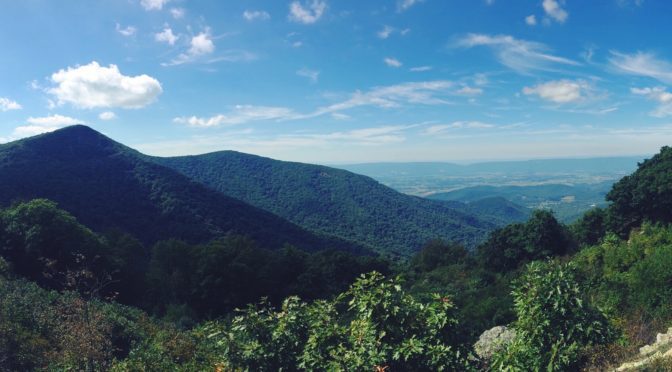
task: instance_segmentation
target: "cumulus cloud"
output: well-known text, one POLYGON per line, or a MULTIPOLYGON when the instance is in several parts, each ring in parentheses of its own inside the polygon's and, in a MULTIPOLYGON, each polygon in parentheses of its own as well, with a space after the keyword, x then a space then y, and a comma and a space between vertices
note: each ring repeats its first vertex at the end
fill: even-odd
POLYGON ((116 23, 115 30, 120 34, 127 37, 133 36, 137 31, 136 27, 131 26, 123 27, 118 23, 116 23))
POLYGON ((147 75, 129 76, 123 75, 115 64, 110 64, 107 68, 94 61, 87 65, 72 67, 60 70, 51 76, 51 82, 56 85, 46 91, 55 97, 58 105, 69 103, 79 108, 108 108, 117 107, 131 109, 137 109, 153 103, 162 92, 162 87, 158 80, 147 75))
POLYGON ((387 66, 397 68, 401 67, 404 64, 398 60, 394 58, 388 57, 386 58, 384 58, 384 62, 387 66))
POLYGON ((527 25, 534 26, 537 24, 536 16, 534 15, 530 15, 526 17, 525 18, 525 22, 527 25))
POLYGON ((672 93, 668 92, 664 87, 648 87, 644 88, 631 88, 631 93, 638 95, 644 96, 650 100, 657 102, 660 105, 652 112, 650 114, 655 117, 666 117, 672 115, 672 93))
POLYGON ((568 17, 568 12, 561 7, 564 5, 564 0, 543 0, 542 6, 547 16, 552 19, 560 23, 564 23, 568 17))
POLYGON ((311 83, 315 83, 319 80, 320 71, 308 69, 306 68, 302 68, 295 73, 299 76, 305 77, 309 79, 311 83))
POLYGON ((398 0, 397 5, 397 10, 398 12, 402 12, 407 10, 413 6, 423 1, 424 0, 398 0))
POLYGON ((140 0, 140 3, 145 10, 160 10, 171 0, 140 0))
POLYGON ((261 10, 245 10, 243 13, 243 17, 248 21, 263 20, 267 20, 271 18, 269 13, 265 11, 261 10))
POLYGON ((185 52, 180 54, 174 59, 168 63, 165 63, 166 66, 179 65, 198 61, 207 56, 212 54, 215 50, 215 45, 208 29, 191 38, 189 49, 185 52))
POLYGON ((289 119, 297 116, 295 112, 289 108, 279 107, 258 106, 246 105, 237 105, 229 112, 225 114, 220 114, 210 117, 198 117, 194 116, 188 117, 178 117, 173 119, 174 123, 185 124, 194 127, 210 127, 239 125, 255 121, 276 120, 289 119))
POLYGON ((644 76, 655 79, 667 84, 672 84, 672 64, 666 61, 658 59, 653 53, 638 52, 633 54, 625 54, 616 52, 612 52, 612 56, 609 60, 612 67, 621 72, 632 75, 644 76))
POLYGON ((18 103, 8 98, 2 97, 0 97, 0 111, 6 112, 6 111, 23 109, 22 108, 22 106, 18 103))
POLYGON ((111 120, 115 119, 117 117, 115 113, 111 111, 105 111, 107 112, 103 112, 98 116, 100 120, 108 121, 111 120))
POLYGON ((19 138, 36 135, 44 133, 51 132, 69 125, 81 124, 85 123, 81 120, 70 117, 54 114, 54 115, 43 117, 29 117, 27 120, 27 125, 16 127, 13 131, 12 136, 15 138, 19 138))
POLYGON ((544 100, 560 104, 567 103, 577 102, 585 98, 583 92, 589 89, 589 85, 583 81, 558 80, 556 81, 551 81, 531 87, 524 87, 522 92, 526 95, 535 95, 544 100))
POLYGON ((179 36, 174 34, 173 33, 172 29, 168 27, 167 26, 164 30, 154 35, 156 41, 166 43, 172 46, 179 38, 179 36))
POLYGON ((549 49, 546 45, 536 42, 517 39, 508 35, 499 35, 469 34, 457 41, 457 46, 460 47, 470 48, 480 46, 485 46, 490 48, 494 51, 497 58, 500 63, 520 73, 528 73, 534 70, 554 71, 554 65, 568 65, 575 66, 580 64, 572 60, 549 54, 549 49))
POLYGON ((304 4, 299 1, 293 1, 290 5, 290 12, 288 16, 289 20, 299 23, 308 24, 312 24, 318 21, 323 15, 327 7, 327 2, 320 0, 313 0, 304 4))

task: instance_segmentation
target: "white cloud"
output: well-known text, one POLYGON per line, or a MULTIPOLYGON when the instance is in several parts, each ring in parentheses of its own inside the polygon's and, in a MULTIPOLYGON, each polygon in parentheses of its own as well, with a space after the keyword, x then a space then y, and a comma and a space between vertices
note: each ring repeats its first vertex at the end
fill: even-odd
POLYGON ((172 46, 179 39, 179 35, 174 35, 172 29, 168 27, 167 27, 161 32, 157 33, 156 32, 154 36, 156 41, 166 43, 172 46))
POLYGON ((12 135, 14 139, 19 138, 36 135, 44 133, 51 132, 69 125, 81 124, 85 123, 81 120, 56 114, 45 117, 29 117, 27 120, 27 125, 16 127, 13 131, 12 135))
POLYGON ((381 30, 376 33, 378 37, 382 39, 386 39, 393 33, 395 29, 393 27, 386 25, 385 25, 382 30, 381 30))
POLYGON ((398 12, 402 12, 407 10, 413 6, 423 1, 424 0, 398 0, 397 5, 397 10, 398 12))
MULTIPOLYGON (((175 59, 163 65, 169 66, 178 65, 199 61, 205 56, 212 54, 215 50, 215 45, 210 34, 209 30, 204 31, 195 36, 193 36, 190 42, 190 48, 184 53, 179 54, 175 59)), ((209 62, 215 61, 224 60, 220 57, 209 62)))
POLYGON ((664 87, 648 87, 646 88, 631 88, 631 91, 633 94, 645 96, 647 98, 658 103, 659 105, 652 113, 651 111, 651 116, 658 117, 666 117, 672 115, 672 93, 668 92, 664 87))
POLYGON ((452 87, 453 83, 449 81, 439 80, 434 81, 416 82, 404 83, 390 86, 376 87, 367 92, 355 91, 348 100, 319 108, 311 114, 303 117, 313 117, 363 106, 373 106, 381 108, 392 108, 401 106, 403 104, 419 104, 428 105, 447 104, 451 103, 439 97, 443 94, 447 94, 448 89, 452 87))
POLYGON ((409 69, 409 71, 414 72, 424 72, 432 70, 434 68, 431 66, 416 66, 418 67, 413 67, 409 69))
POLYGON ((318 0, 312 0, 304 5, 298 1, 293 1, 290 5, 290 12, 288 18, 292 21, 305 24, 312 24, 318 21, 323 15, 327 7, 326 1, 318 0))
POLYGON ((160 10, 171 0, 140 0, 140 3, 145 10, 160 10))
POLYGON ((101 112, 103 113, 99 114, 99 119, 102 120, 107 121, 115 119, 117 117, 115 113, 111 111, 107 111, 105 112, 101 112))
POLYGON ((308 68, 302 68, 295 73, 299 76, 300 76, 308 78, 312 83, 316 83, 319 79, 320 71, 307 69, 308 68))
POLYGON ((6 111, 23 109, 21 105, 15 101, 8 99, 9 98, 0 97, 0 111, 6 112, 6 111))
POLYGON ((404 64, 398 60, 394 58, 388 57, 386 58, 384 58, 384 62, 387 66, 397 68, 401 67, 404 64))
POLYGON ((464 86, 455 92, 458 93, 456 94, 467 96, 472 96, 479 95, 483 93, 483 89, 475 87, 464 86))
POLYGON ((127 76, 121 74, 117 66, 112 64, 107 67, 101 66, 94 61, 87 65, 72 67, 60 70, 51 76, 51 81, 55 86, 46 91, 55 96, 59 105, 69 103, 80 108, 96 108, 117 107, 134 109, 146 106, 154 102, 163 91, 159 81, 147 75, 127 76))
POLYGON ((118 23, 116 23, 115 30, 120 34, 127 37, 133 36, 137 31, 136 27, 130 26, 130 25, 124 28, 118 23))
POLYGON ((190 117, 178 117, 173 119, 174 123, 185 124, 194 127, 208 127, 227 126, 244 124, 249 122, 271 120, 280 120, 293 118, 297 116, 295 112, 289 108, 279 107, 258 106, 246 105, 236 105, 229 113, 216 115, 208 118, 192 116, 190 117))
POLYGON ((650 53, 639 52, 632 54, 624 54, 616 52, 612 52, 612 57, 609 59, 611 66, 624 73, 641 76, 649 77, 660 81, 667 84, 672 84, 672 64, 666 61, 658 59, 654 54, 650 53))
POLYGON ((495 125, 478 121, 456 121, 450 124, 433 125, 426 128, 423 132, 424 135, 433 135, 441 133, 454 129, 483 129, 494 128, 495 125))
POLYGON ((185 10, 182 8, 171 8, 170 11, 171 14, 174 19, 179 19, 183 18, 185 14, 185 10))
POLYGON ((481 34, 469 34, 457 41, 457 46, 469 48, 479 46, 486 46, 492 49, 495 53, 500 63, 520 73, 528 73, 533 70, 537 70, 554 71, 552 66, 556 64, 577 66, 579 63, 565 58, 553 55, 548 53, 548 47, 540 43, 517 39, 508 35, 497 35, 493 36, 481 34))
POLYGON ((267 20, 271 18, 269 13, 265 11, 253 10, 246 10, 243 12, 243 16, 247 21, 262 20, 267 20))
POLYGON ((562 7, 564 4, 564 0, 543 0, 542 5, 543 8, 548 17, 560 23, 564 23, 568 17, 568 13, 562 7))
POLYGON ((522 92, 526 95, 536 95, 545 100, 559 104, 577 102, 585 98, 583 93, 591 87, 585 82, 580 80, 576 81, 564 80, 559 80, 555 81, 551 81, 531 87, 524 87, 522 92))
POLYGON ((537 24, 536 16, 534 15, 530 15, 526 17, 525 18, 525 23, 528 25, 533 26, 537 24))

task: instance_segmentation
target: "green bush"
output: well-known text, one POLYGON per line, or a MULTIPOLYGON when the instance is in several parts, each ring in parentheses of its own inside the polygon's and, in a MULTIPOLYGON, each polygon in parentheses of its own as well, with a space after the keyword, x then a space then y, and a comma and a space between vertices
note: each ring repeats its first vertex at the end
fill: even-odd
POLYGON ((523 275, 515 282, 513 291, 517 320, 513 326, 517 333, 514 342, 504 351, 496 356, 494 364, 496 369, 505 370, 564 371, 578 368, 582 352, 589 346, 606 344, 614 340, 614 333, 604 316, 585 301, 582 289, 576 277, 576 270, 573 264, 564 264, 535 262, 528 265, 523 275))

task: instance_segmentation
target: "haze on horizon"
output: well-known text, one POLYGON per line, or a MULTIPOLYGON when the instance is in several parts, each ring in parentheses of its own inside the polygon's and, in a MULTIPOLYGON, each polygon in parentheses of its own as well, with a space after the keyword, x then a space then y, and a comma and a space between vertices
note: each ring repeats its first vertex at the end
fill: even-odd
POLYGON ((234 150, 285 160, 333 164, 376 162, 441 161, 457 162, 491 160, 624 156, 656 153, 660 147, 672 143, 672 55, 666 35, 672 2, 645 0, 610 0, 586 3, 575 0, 484 1, 394 0, 375 2, 322 0, 244 1, 189 0, 69 1, 29 0, 3 3, 0 15, 0 144, 81 122, 145 153, 164 156, 234 150))

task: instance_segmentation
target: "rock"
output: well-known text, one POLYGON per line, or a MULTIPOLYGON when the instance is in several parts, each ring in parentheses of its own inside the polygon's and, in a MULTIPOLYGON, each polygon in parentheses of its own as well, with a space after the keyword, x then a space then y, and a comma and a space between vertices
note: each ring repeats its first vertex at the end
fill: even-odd
POLYGON ((639 351, 641 359, 631 362, 625 363, 618 367, 615 371, 636 371, 662 358, 672 358, 672 327, 669 327, 666 333, 661 333, 657 334, 656 341, 652 344, 641 347, 639 351))
POLYGON ((497 326, 484 332, 480 335, 479 339, 474 345, 474 349, 476 353, 482 360, 486 362, 490 360, 494 354, 508 346, 514 339, 516 334, 514 330, 510 329, 505 326, 497 326))

